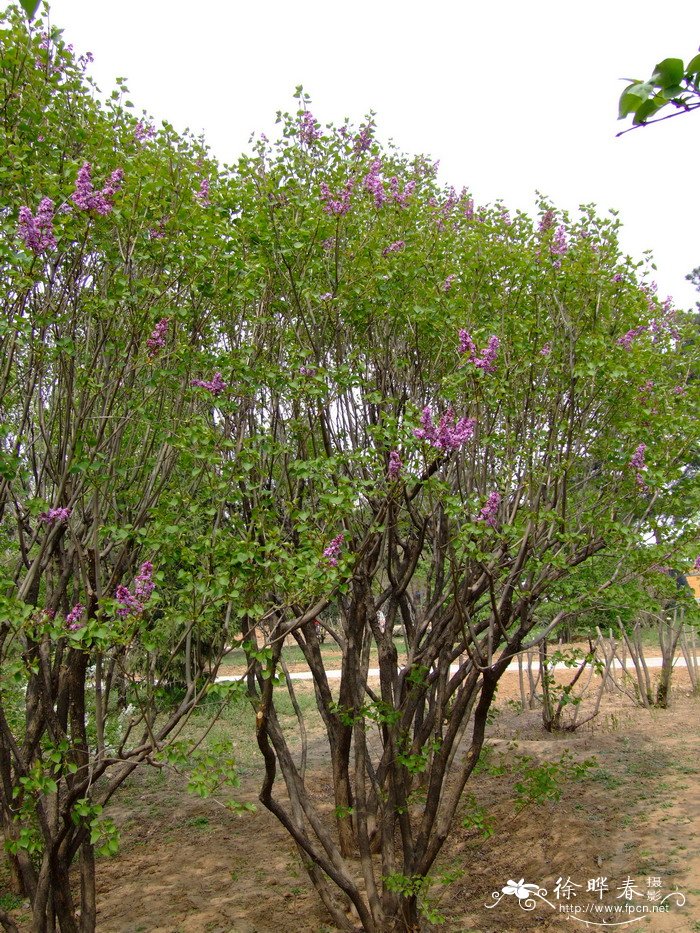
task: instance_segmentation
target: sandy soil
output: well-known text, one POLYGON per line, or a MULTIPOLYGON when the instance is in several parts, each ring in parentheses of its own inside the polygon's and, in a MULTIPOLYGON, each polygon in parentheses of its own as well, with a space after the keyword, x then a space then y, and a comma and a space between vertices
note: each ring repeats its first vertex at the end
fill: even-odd
MULTIPOLYGON (((619 889, 629 877, 635 884, 634 904, 654 904, 645 897, 660 883, 663 896, 676 888, 686 895, 685 906, 615 928, 666 933, 691 933, 700 928, 700 699, 690 695, 687 674, 678 670, 671 709, 644 711, 616 695, 607 697, 599 719, 574 734, 552 736, 543 731, 537 711, 515 712, 513 700, 519 695, 516 674, 503 679, 489 737, 491 763, 516 761, 514 756, 528 754, 542 760, 558 760, 565 749, 578 761, 595 754, 599 766, 584 779, 565 784, 560 801, 530 807, 513 816, 515 772, 475 775, 467 788, 490 813, 496 832, 486 840, 474 829, 457 826, 440 859, 437 873, 460 869, 464 875, 447 886, 435 885, 434 901, 447 919, 441 929, 455 933, 512 933, 516 931, 593 929, 559 911, 559 905, 593 903, 599 896, 585 891, 589 879, 604 877, 609 888, 601 903, 625 905, 619 889), (492 910, 493 892, 520 878, 546 889, 552 907, 540 901, 531 913, 522 909, 516 896, 504 896, 492 910), (570 902, 555 897, 557 879, 582 885, 570 902)), ((102 933, 330 933, 335 929, 308 881, 294 848, 275 819, 264 810, 237 816, 211 800, 201 800, 185 793, 183 776, 143 770, 119 794, 112 812, 123 833, 121 854, 98 862, 98 930, 102 933)), ((259 765, 252 756, 236 799, 255 801, 259 784, 259 765)), ((328 778, 320 773, 314 789, 319 800, 332 799, 328 778)), ((26 924, 27 912, 15 912, 26 924)))

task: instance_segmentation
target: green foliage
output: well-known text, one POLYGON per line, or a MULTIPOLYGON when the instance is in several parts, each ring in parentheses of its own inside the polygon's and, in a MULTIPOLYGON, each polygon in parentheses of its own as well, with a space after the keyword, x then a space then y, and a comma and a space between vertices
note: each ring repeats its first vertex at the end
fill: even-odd
POLYGON ((643 125, 649 122, 658 122, 654 118, 663 119, 696 109, 700 104, 700 55, 696 55, 685 64, 680 58, 667 58, 657 64, 650 78, 645 81, 634 80, 627 86, 620 97, 619 106, 619 118, 624 119, 632 115, 633 126, 643 125), (673 111, 662 117, 656 116, 669 107, 673 111))
MULTIPOLYGON (((16 7, 2 17, 0 150, 0 340, 4 362, 0 398, 0 701, 13 741, 0 742, 0 801, 15 844, 31 850, 37 872, 65 833, 60 851, 77 852, 86 833, 102 851, 117 844, 99 797, 120 764, 165 760, 186 771, 192 792, 207 795, 237 788, 236 760, 228 743, 183 743, 182 728, 196 710, 213 717, 244 694, 257 711, 260 746, 276 726, 279 646, 295 635, 316 667, 314 696, 330 734, 362 741, 367 723, 377 725, 367 749, 368 807, 402 793, 381 819, 411 819, 417 787, 444 787, 450 728, 471 709, 485 678, 452 677, 449 664, 486 666, 560 612, 609 614, 625 596, 621 579, 642 580, 626 601, 636 606, 666 593, 657 565, 672 550, 682 563, 694 558, 700 493, 686 463, 698 448, 697 343, 693 321, 657 299, 643 267, 618 251, 618 221, 584 205, 575 217, 542 202, 536 219, 440 186, 433 163, 379 144, 369 118, 361 133, 350 125, 320 128, 300 90, 296 112, 279 115, 279 140, 260 139, 234 166, 218 166, 200 140, 136 117, 123 80, 101 104, 81 59, 43 19, 31 26, 16 7), (335 705, 324 688, 312 618, 318 615, 337 638, 343 673, 335 705), (243 641, 249 672, 243 685, 213 685, 233 642, 243 641), (410 670, 397 676, 396 647, 376 615, 379 605, 403 629, 410 670), (38 243, 36 225, 52 201, 51 241, 38 243), (369 657, 379 657, 381 693, 368 686, 369 657), (84 205, 85 166, 101 210, 84 205), (645 464, 636 471, 629 461, 645 444, 645 464), (498 347, 492 366, 477 354, 498 347), (476 349, 465 352, 462 329, 476 349)), ((566 766, 540 772, 526 764, 518 800, 551 799, 566 766)), ((424 900, 430 864, 395 890, 424 900)), ((270 743, 283 771, 291 766, 283 727, 270 743)), ((679 68, 667 61, 655 77, 671 95, 679 68)), ((339 834, 350 826, 340 780, 335 803, 339 834)), ((426 858, 437 831, 415 834, 426 858)), ((477 811, 472 825, 484 832, 488 819, 477 811)), ((68 884, 70 864, 51 883, 68 884)), ((71 902, 57 887, 52 903, 71 902)))
POLYGON ((564 750, 558 761, 538 763, 530 756, 519 756, 517 767, 521 778, 513 785, 516 793, 515 810, 519 812, 531 805, 541 805, 549 801, 555 802, 560 799, 565 782, 582 779, 589 771, 597 766, 596 760, 592 758, 579 762, 574 761, 570 752, 564 750))
POLYGON ((468 794, 462 799, 468 811, 462 820, 462 827, 469 829, 476 829, 485 840, 489 838, 494 834, 495 828, 494 819, 483 806, 479 804, 473 794, 468 794))

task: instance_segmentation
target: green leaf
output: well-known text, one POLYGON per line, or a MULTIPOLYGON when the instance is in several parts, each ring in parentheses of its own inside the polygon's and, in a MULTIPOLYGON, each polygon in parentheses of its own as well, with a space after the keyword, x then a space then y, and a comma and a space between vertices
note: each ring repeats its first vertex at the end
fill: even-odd
POLYGON ((20 0, 20 4, 22 8, 26 14, 29 21, 33 19, 40 4, 40 0, 20 0))
POLYGON ((657 64, 651 80, 664 89, 678 85, 683 78, 685 72, 683 60, 675 58, 668 58, 657 64))
POLYGON ((698 54, 689 62, 686 68, 686 74, 691 75, 696 75, 700 74, 700 54, 698 54))
POLYGON ((661 94, 651 99, 643 101, 637 110, 633 122, 636 125, 644 123, 666 103, 661 94))
POLYGON ((674 85, 665 89, 661 92, 664 99, 668 101, 674 99, 678 98, 688 91, 680 85, 674 85))
POLYGON ((619 119, 622 119, 631 113, 636 112, 641 103, 645 102, 655 91, 654 86, 648 82, 637 82, 627 87, 623 92, 620 98, 619 111, 619 119))

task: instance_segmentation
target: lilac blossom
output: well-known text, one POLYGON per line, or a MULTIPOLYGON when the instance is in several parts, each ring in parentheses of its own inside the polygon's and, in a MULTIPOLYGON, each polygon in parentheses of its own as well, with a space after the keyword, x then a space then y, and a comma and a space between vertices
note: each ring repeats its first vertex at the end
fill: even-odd
POLYGON ((76 179, 76 184, 71 199, 78 209, 88 212, 94 212, 103 216, 109 214, 113 208, 112 200, 117 191, 121 189, 125 172, 120 168, 112 172, 109 179, 101 191, 95 191, 91 176, 91 163, 85 162, 79 170, 76 179))
POLYGON ((552 351, 551 343, 547 342, 542 347, 539 352, 540 355, 546 357, 550 355, 552 351))
POLYGON ((204 388, 216 397, 224 391, 229 386, 223 379, 220 372, 216 372, 210 381, 196 379, 191 381, 189 385, 204 388))
POLYGON ((392 243, 386 247, 382 251, 382 256, 386 258, 389 254, 394 253, 401 251, 405 248, 405 243, 403 240, 399 240, 392 243))
POLYGON ((394 176, 389 179, 390 193, 391 199, 401 208, 405 207, 409 199, 413 193, 416 185, 415 181, 411 181, 407 182, 402 191, 400 191, 398 178, 394 176))
POLYGON ((55 507, 39 515, 39 521, 43 522, 47 524, 51 524, 67 522, 72 513, 72 509, 67 507, 55 507))
POLYGON ((392 450, 389 456, 388 474, 390 479, 395 480, 399 477, 402 469, 402 463, 398 451, 392 450))
POLYGON ((490 337, 485 348, 478 355, 475 343, 469 333, 464 329, 460 329, 459 334, 460 342, 458 350, 461 355, 468 355, 469 362, 485 372, 490 373, 494 371, 498 352, 500 345, 500 341, 498 337, 494 335, 490 337))
POLYGON ((340 533, 336 538, 334 538, 324 550, 323 554, 329 566, 334 567, 338 566, 338 559, 344 539, 344 534, 340 533))
POLYGON ((152 580, 153 566, 150 561, 144 561, 141 566, 138 574, 135 579, 134 595, 143 605, 149 600, 155 587, 154 581, 152 580))
POLYGON ((361 125, 358 135, 355 137, 353 146, 354 152, 358 155, 365 152, 370 148, 372 140, 372 134, 373 128, 372 124, 361 125))
POLYGON ((678 395, 685 395, 686 393, 686 387, 682 385, 678 385, 673 388, 673 394, 678 395))
POLYGON ((616 273, 612 278, 612 282, 615 283, 620 283, 624 281, 624 277, 622 273, 616 273))
POLYGON ((299 136, 302 143, 308 146, 312 145, 315 141, 321 138, 322 134, 313 115, 310 111, 306 110, 301 115, 299 122, 299 136))
POLYGON ((382 164, 381 160, 377 159, 372 162, 370 166, 370 170, 363 180, 364 189, 373 196, 375 207, 379 208, 387 201, 387 196, 384 189, 384 185, 380 176, 381 172, 382 164))
POLYGON ((493 335, 489 339, 486 347, 482 352, 480 358, 472 360, 473 364, 485 372, 490 373, 494 371, 498 352, 500 345, 500 341, 497 336, 493 335))
POLYGON ((327 292, 319 296, 320 300, 325 302, 333 299, 333 295, 332 292, 327 292))
POLYGON ((147 347, 151 354, 155 356, 166 344, 166 337, 170 319, 166 317, 161 319, 156 325, 146 343, 147 347))
POLYGON ((83 627, 84 623, 80 622, 86 608, 81 604, 77 603, 66 616, 66 624, 69 630, 75 631, 83 627))
POLYGON ((156 136, 156 131, 154 127, 139 120, 136 124, 133 135, 135 140, 143 145, 156 136))
POLYGON ((635 480, 638 487, 640 487, 641 491, 646 492, 648 488, 644 479, 643 472, 647 470, 645 462, 645 457, 646 445, 642 443, 636 449, 629 462, 630 467, 636 471, 635 480))
POLYGON ((560 257, 566 254, 568 250, 568 246, 565 226, 559 225, 556 230, 549 250, 551 256, 556 257, 553 264, 555 268, 560 268, 561 261, 560 257))
POLYGON ((500 494, 496 491, 489 494, 486 504, 482 508, 479 514, 478 519, 483 521, 492 528, 496 528, 496 523, 497 515, 501 500, 500 494))
POLYGON ((629 463, 632 468, 639 471, 646 469, 645 460, 646 445, 642 443, 636 449, 629 463))
POLYGON ((423 410, 421 418, 422 428, 414 429, 413 433, 415 437, 427 441, 434 449, 449 451, 456 450, 473 437, 476 425, 476 419, 463 418, 456 421, 453 409, 449 408, 441 418, 438 426, 434 424, 432 411, 428 405, 423 410))
POLYGON ((467 220, 472 220, 474 217, 474 202, 472 198, 466 198, 463 209, 463 214, 467 220))
POLYGON ((35 255, 39 255, 49 249, 55 249, 57 244, 53 230, 54 202, 46 196, 40 202, 35 217, 27 206, 20 207, 19 216, 18 234, 27 248, 33 251, 35 255))
POLYGON ((322 242, 322 246, 323 250, 327 252, 335 249, 336 241, 335 237, 329 237, 322 242))
POLYGON ((117 610, 117 615, 121 618, 125 618, 133 614, 139 614, 142 609, 141 605, 135 597, 125 585, 120 584, 116 589, 115 594, 116 601, 120 604, 117 610))
POLYGON ((305 366, 307 365, 300 365, 298 371, 300 375, 308 377, 312 377, 316 374, 317 370, 315 367, 305 366))
POLYGON ((208 178, 203 178, 200 183, 199 189, 194 194, 194 198, 199 202, 201 206, 206 207, 210 206, 210 184, 208 178))
POLYGON ((548 209, 543 215, 538 226, 538 232, 543 233, 550 229, 554 224, 556 215, 552 209, 548 209))
POLYGON ((149 229, 148 233, 149 239, 154 240, 161 240, 165 238, 165 220, 161 220, 156 226, 149 229))
POLYGON ((327 213, 334 216, 344 216, 350 210, 351 204, 351 196, 355 181, 349 178, 341 192, 333 193, 325 182, 320 184, 321 195, 321 199, 324 204, 323 210, 327 213))
POLYGON ((470 358, 476 357, 477 353, 476 346, 469 333, 466 329, 460 329, 459 334, 460 343, 459 344, 459 354, 469 354, 470 358))
POLYGON ((654 380, 647 380, 639 389, 639 396, 643 399, 647 398, 652 392, 655 386, 654 380))
POLYGON ((694 571, 699 572, 700 572, 700 556, 699 556, 695 558, 695 559, 693 567, 694 571))
POLYGON ((617 344, 621 346, 627 351, 631 350, 631 347, 634 340, 648 330, 647 325, 640 325, 630 330, 624 335, 617 340, 617 344))
POLYGON ((443 283, 441 287, 442 291, 447 292, 451 289, 453 283, 456 278, 456 274, 449 274, 443 283))
POLYGON ((115 598, 120 605, 116 614, 121 618, 126 618, 131 615, 139 615, 144 612, 145 605, 149 600, 156 585, 152 579, 153 565, 149 560, 142 564, 134 581, 134 592, 124 585, 119 585, 115 592, 115 598))

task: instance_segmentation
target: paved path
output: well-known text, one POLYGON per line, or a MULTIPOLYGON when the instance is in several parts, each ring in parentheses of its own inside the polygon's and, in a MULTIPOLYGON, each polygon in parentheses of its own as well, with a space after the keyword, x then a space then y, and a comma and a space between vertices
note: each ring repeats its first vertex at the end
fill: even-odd
MULTIPOLYGON (((289 673, 292 680, 309 681, 313 679, 311 671, 297 671, 289 673)), ((662 657, 653 657, 645 660, 648 668, 660 668, 662 664, 662 657)), ((216 678, 218 682, 229 682, 241 679, 241 675, 223 675, 216 678)), ((326 671, 326 675, 329 680, 339 680, 341 676, 341 670, 326 671)), ((370 678, 379 678, 379 668, 370 668, 367 673, 370 678)), ((554 664, 554 670, 576 670, 562 663, 554 664)), ((518 672, 518 662, 512 662, 507 669, 507 672, 518 672)), ((682 658, 677 658, 674 667, 686 667, 686 661, 682 658)), ((629 673, 634 672, 634 663, 628 658, 626 668, 629 673)), ((539 668, 539 661, 533 661, 532 670, 536 672, 539 668)), ((613 664, 614 669, 621 669, 622 665, 616 660, 613 664)), ((455 673, 458 669, 458 665, 451 665, 450 673, 455 673)), ((527 667, 524 663, 524 673, 527 667)))

